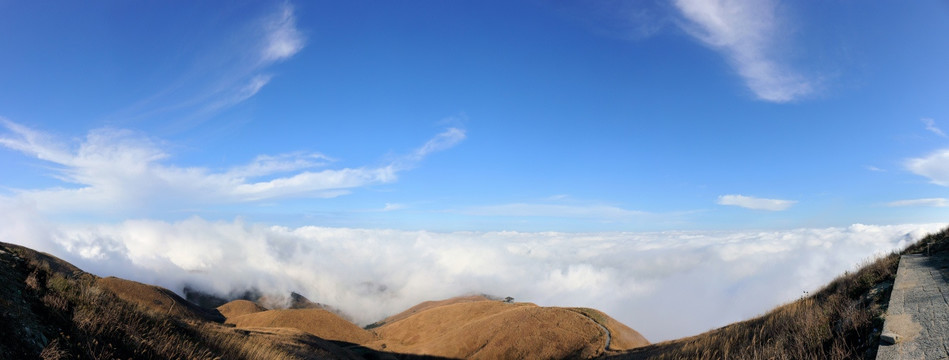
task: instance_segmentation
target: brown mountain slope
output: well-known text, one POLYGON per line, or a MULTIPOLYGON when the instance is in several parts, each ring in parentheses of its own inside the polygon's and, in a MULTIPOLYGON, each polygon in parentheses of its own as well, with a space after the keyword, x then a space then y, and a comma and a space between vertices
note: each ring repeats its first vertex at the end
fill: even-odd
POLYGON ((368 326, 369 328, 373 328, 381 326, 385 324, 395 322, 406 318, 416 313, 436 307, 458 303, 492 300, 483 295, 470 295, 468 296, 463 296, 455 297, 443 300, 427 301, 420 303, 398 314, 390 316, 383 320, 368 326))
POLYGON ((0 248, 4 248, 8 251, 14 253, 14 256, 26 261, 30 264, 43 268, 52 274, 58 274, 65 277, 74 278, 87 274, 83 271, 70 263, 49 254, 41 252, 19 245, 0 242, 0 248))
POLYGON ((149 285, 114 277, 98 278, 95 284, 99 287, 110 290, 123 299, 153 311, 171 316, 218 322, 223 322, 224 318, 218 311, 202 308, 182 298, 170 290, 161 287, 149 285))
POLYGON ((265 311, 267 310, 266 308, 248 300, 238 299, 217 307, 217 309, 224 317, 228 319, 243 315, 265 311))
POLYGON ((187 359, 198 358, 247 359, 401 359, 445 357, 462 358, 588 358, 603 354, 606 349, 624 349, 641 340, 636 333, 597 311, 589 309, 545 308, 525 303, 511 304, 475 296, 423 303, 390 318, 390 322, 374 331, 365 330, 322 308, 266 310, 246 300, 223 304, 220 311, 200 307, 163 288, 117 278, 102 278, 86 273, 64 261, 23 247, 0 242, 0 359, 41 358, 51 359, 112 358, 187 359), (219 324, 224 312, 227 324, 219 324))
POLYGON ((649 341, 638 332, 598 310, 589 308, 570 308, 570 310, 577 312, 593 320, 597 323, 606 328, 611 334, 611 342, 608 350, 626 350, 649 345, 649 341))
MULTIPOLYGON (((174 316, 175 312, 156 311, 139 303, 142 298, 154 297, 164 303, 180 307, 179 299, 167 300, 158 288, 132 282, 109 280, 104 281, 57 258, 20 246, 0 242, 0 359, 214 359, 359 359, 353 351, 306 333, 279 330, 251 331, 236 329, 198 318, 174 316), (117 288, 123 297, 111 289, 117 288)), ((384 353, 362 352, 369 356, 386 357, 384 353)))
MULTIPOLYGON (((404 318, 373 329, 383 339, 374 343, 370 347, 400 352, 458 358, 479 358, 484 359, 507 358, 536 358, 540 359, 589 358, 603 354, 611 335, 593 319, 579 312, 564 308, 542 307, 527 303, 507 303, 499 301, 483 300, 479 301, 444 301, 448 305, 433 306, 404 318)), ((623 333, 623 345, 637 341, 623 333)), ((642 345, 649 344, 643 339, 642 345)))
POLYGON ((327 340, 340 341, 356 344, 366 344, 377 340, 376 335, 358 326, 327 310, 314 308, 312 309, 290 309, 270 310, 242 315, 227 319, 227 324, 233 324, 239 328, 289 328, 301 330, 327 340))

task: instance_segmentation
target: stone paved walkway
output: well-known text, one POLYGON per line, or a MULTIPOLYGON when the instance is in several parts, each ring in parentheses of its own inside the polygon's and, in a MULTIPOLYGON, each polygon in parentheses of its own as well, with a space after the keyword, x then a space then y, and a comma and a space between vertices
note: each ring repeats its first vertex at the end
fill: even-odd
POLYGON ((889 304, 877 356, 877 360, 916 359, 949 359, 949 256, 903 255, 901 259, 889 304), (886 337, 895 337, 895 344, 887 344, 886 337))

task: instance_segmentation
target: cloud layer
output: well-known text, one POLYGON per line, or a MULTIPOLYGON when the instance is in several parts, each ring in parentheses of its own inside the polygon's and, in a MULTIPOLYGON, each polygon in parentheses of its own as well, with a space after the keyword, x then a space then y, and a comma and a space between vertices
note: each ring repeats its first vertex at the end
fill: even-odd
POLYGON ((423 301, 473 293, 486 293, 546 305, 596 307, 645 334, 652 341, 686 336, 759 314, 814 289, 864 260, 901 247, 943 225, 866 226, 762 232, 694 232, 620 233, 430 232, 314 227, 291 228, 241 222, 212 222, 197 217, 177 222, 130 220, 121 223, 53 226, 39 221, 34 208, 0 198, 0 207, 7 216, 0 220, 0 238, 55 254, 99 275, 115 275, 180 290, 187 284, 222 296, 252 288, 279 295, 295 290, 313 300, 338 307, 364 325, 423 301))
POLYGON ((949 206, 949 199, 943 198, 924 198, 920 199, 915 199, 894 201, 887 204, 889 206, 893 207, 916 206, 939 207, 944 207, 949 206))
POLYGON ((783 33, 777 15, 776 2, 771 0, 760 1, 750 0, 678 0, 674 3, 686 21, 681 25, 687 32, 707 46, 721 53, 736 70, 759 99, 774 102, 788 102, 809 94, 814 90, 811 81, 796 73, 781 62, 776 54, 782 40, 779 36, 783 33))
POLYGON ((335 197, 345 194, 355 188, 395 181, 398 173, 414 166, 428 155, 454 146, 465 138, 464 130, 451 127, 410 153, 382 166, 349 168, 326 168, 334 160, 319 153, 292 153, 273 156, 263 154, 247 164, 224 170, 214 170, 202 167, 182 167, 163 163, 169 156, 159 142, 126 130, 106 129, 93 130, 74 148, 61 146, 50 135, 35 131, 0 117, 0 127, 7 129, 7 134, 0 133, 0 145, 54 165, 55 176, 71 186, 19 191, 17 196, 33 201, 43 213, 96 212, 123 212, 148 209, 178 209, 196 206, 265 200, 292 196, 315 197, 335 197))
POLYGON ((915 174, 929 178, 932 183, 943 186, 949 186, 949 149, 942 149, 921 158, 915 158, 909 159, 906 163, 906 168, 915 174))
POLYGON ((745 208, 757 210, 778 211, 782 211, 788 209, 798 201, 774 199, 759 198, 737 194, 733 194, 731 195, 723 195, 719 196, 717 203, 721 205, 726 205, 737 206, 745 208))

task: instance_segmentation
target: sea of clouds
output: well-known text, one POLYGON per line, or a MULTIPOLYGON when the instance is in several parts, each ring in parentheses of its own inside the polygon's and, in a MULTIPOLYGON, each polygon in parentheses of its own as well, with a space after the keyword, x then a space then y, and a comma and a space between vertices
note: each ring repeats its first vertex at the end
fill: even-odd
POLYGON ((927 234, 941 229, 946 224, 876 226, 855 224, 850 227, 772 231, 673 231, 644 233, 472 232, 440 232, 337 228, 307 226, 292 228, 234 221, 210 221, 197 217, 179 221, 130 220, 117 223, 84 225, 60 225, 43 222, 36 214, 19 208, 0 211, 9 215, 0 221, 0 241, 17 243, 54 254, 100 276, 116 276, 164 286, 180 293, 185 285, 222 296, 254 289, 279 296, 295 291, 312 300, 337 307, 363 326, 422 302, 477 292, 550 306, 580 306, 598 308, 644 334, 652 342, 695 334, 763 313, 777 305, 795 299, 875 257, 903 247, 927 234))

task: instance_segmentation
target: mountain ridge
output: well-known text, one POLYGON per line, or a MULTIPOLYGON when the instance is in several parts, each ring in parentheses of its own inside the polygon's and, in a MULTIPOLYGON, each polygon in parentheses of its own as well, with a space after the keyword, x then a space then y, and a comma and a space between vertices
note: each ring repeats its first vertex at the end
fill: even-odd
MULTIPOLYGON (((228 358, 242 359, 471 358, 521 357, 560 358, 592 358, 607 353, 615 321, 599 311, 537 306, 529 303, 514 303, 479 295, 424 302, 385 319, 377 328, 365 329, 354 324, 328 306, 311 302, 300 294, 291 294, 289 309, 268 309, 257 302, 237 299, 213 308, 202 307, 164 288, 115 277, 98 277, 54 256, 17 245, 0 242, 0 261, 4 265, 0 274, 0 304, 5 306, 0 318, 0 357, 58 359, 83 358, 228 358), (419 333, 429 338, 419 342, 419 333), (442 323, 449 314, 451 323, 442 323), (418 319, 436 319, 427 323, 418 319)), ((639 334, 629 328, 639 338, 631 337, 633 343, 648 344, 639 334)))

